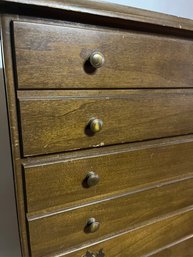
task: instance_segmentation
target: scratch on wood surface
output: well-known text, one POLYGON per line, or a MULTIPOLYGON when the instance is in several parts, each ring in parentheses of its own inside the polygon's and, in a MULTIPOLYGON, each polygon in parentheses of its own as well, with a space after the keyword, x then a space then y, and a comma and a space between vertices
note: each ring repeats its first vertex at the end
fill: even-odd
POLYGON ((96 145, 93 145, 93 147, 98 147, 106 145, 103 143, 105 142, 102 142, 96 145))

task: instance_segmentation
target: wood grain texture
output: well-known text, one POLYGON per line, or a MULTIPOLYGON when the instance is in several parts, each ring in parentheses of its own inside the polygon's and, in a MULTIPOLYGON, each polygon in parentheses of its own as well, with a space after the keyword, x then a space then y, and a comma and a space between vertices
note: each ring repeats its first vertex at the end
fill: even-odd
MULTIPOLYGON (((102 249, 106 256, 115 257, 140 257, 138 256, 149 257, 149 252, 155 251, 161 248, 166 246, 167 244, 171 244, 175 241, 192 234, 192 229, 193 215, 192 210, 187 212, 186 212, 163 219, 138 228, 135 228, 130 231, 129 232, 119 236, 112 237, 112 239, 108 239, 88 247, 84 246, 82 250, 69 253, 67 252, 58 254, 57 256, 77 257, 84 256, 88 252, 95 253, 102 249)), ((191 253, 192 246, 190 242, 191 241, 187 241, 187 248, 178 252, 174 250, 170 250, 175 254, 167 256, 163 254, 163 257, 192 257, 192 255, 188 255, 188 253, 191 253)), ((154 257, 162 257, 162 255, 157 255, 154 257)))
POLYGON ((65 155, 58 158, 49 157, 42 159, 31 160, 24 163, 26 190, 27 207, 28 213, 36 211, 40 211, 49 208, 58 208, 100 199, 106 197, 124 190, 134 190, 138 188, 146 186, 151 183, 163 181, 169 179, 174 179, 178 176, 184 176, 193 171, 192 155, 193 151, 193 141, 181 138, 181 140, 169 141, 165 140, 153 142, 140 143, 106 148, 102 151, 98 149, 94 151, 87 151, 86 155, 81 152, 65 155), (86 188, 83 182, 90 171, 93 171, 100 176, 100 183, 94 187, 86 188))
POLYGON ((189 134, 193 132, 193 90, 127 90, 113 91, 109 90, 103 91, 88 90, 76 91, 22 91, 18 92, 21 120, 21 126, 23 142, 23 148, 24 156, 37 155, 49 153, 59 152, 76 149, 96 147, 106 145, 158 138, 185 134, 189 134), (94 117, 103 120, 104 124, 102 131, 92 136, 88 134, 87 127, 89 120, 94 117))
POLYGON ((178 243, 179 242, 176 242, 170 246, 166 247, 163 248, 165 248, 164 250, 152 255, 148 255, 147 257, 192 257, 193 255, 193 238, 192 235, 189 239, 183 240, 178 243))
POLYGON ((16 61, 19 88, 105 88, 143 88, 192 87, 193 81, 192 67, 193 57, 193 44, 192 40, 185 40, 154 35, 106 29, 92 28, 86 27, 79 28, 71 26, 59 26, 22 22, 14 22, 14 30, 16 61), (96 50, 102 52, 105 57, 105 65, 101 68, 94 71, 87 61, 91 53, 96 50))
MULTIPOLYGON (((191 234, 193 220, 191 211, 165 219, 172 212, 180 213, 182 208, 192 205, 193 179, 188 170, 191 166, 191 148, 185 144, 179 150, 174 146, 175 157, 163 152, 170 172, 178 178, 170 177, 174 181, 167 181, 146 185, 143 189, 133 180, 131 184, 132 191, 124 192, 117 191, 108 199, 90 198, 93 202, 87 203, 88 197, 81 205, 67 206, 49 213, 44 206, 40 213, 26 214, 29 225, 26 229, 25 203, 23 195, 24 190, 21 155, 31 156, 62 152, 77 149, 128 142, 193 133, 192 102, 192 90, 148 90, 72 91, 51 91, 17 92, 20 103, 21 119, 18 123, 15 90, 18 84, 13 75, 12 49, 11 20, 16 23, 15 44, 20 43, 22 57, 16 60, 22 63, 22 69, 18 70, 19 85, 26 89, 45 88, 103 88, 155 87, 191 87, 193 81, 192 72, 192 21, 128 8, 90 1, 36 0, 1 0, 0 5, 3 9, 6 5, 9 14, 13 11, 24 15, 49 17, 50 9, 54 9, 53 13, 57 19, 72 21, 76 15, 76 21, 85 23, 81 26, 74 23, 62 27, 62 21, 44 20, 38 25, 36 19, 13 16, 3 17, 3 43, 5 62, 5 74, 7 85, 7 95, 14 169, 14 173, 21 241, 23 256, 35 256, 52 255, 60 251, 67 252, 69 248, 75 251, 97 242, 104 241, 92 247, 92 252, 104 248, 106 256, 136 257, 153 251, 191 234), (84 61, 94 47, 105 52, 105 67, 107 75, 103 75, 102 68, 94 74, 87 74, 83 68, 84 61), (85 135, 85 127, 89 119, 94 116, 104 119, 104 127, 101 133, 92 137, 85 135), (89 217, 95 217, 101 224, 100 230, 92 235, 84 233, 84 227, 89 217), (112 52, 120 55, 122 62, 112 57, 112 52), (20 121, 22 130, 23 145, 19 138, 20 121), (141 30, 141 33, 127 31, 122 28, 141 30), (100 25, 95 30, 86 24, 100 25), (121 29, 108 29, 103 26, 113 26, 121 29), (116 237, 123 230, 129 233, 116 237), (176 38, 180 35, 190 39, 176 38), (76 49, 71 47, 76 40, 76 49), (179 166, 183 169, 180 177, 179 166), (28 231, 31 244, 28 244, 28 231), (148 34, 151 30, 157 34, 148 34), (85 43, 85 36, 90 40, 85 43), (39 74, 38 79, 33 71, 39 74), (21 22, 24 18, 29 22, 21 22), (40 9, 32 8, 39 5, 40 9), (186 161, 185 154, 190 158, 186 161), (107 81, 109 75, 113 78, 107 81), (70 55, 63 54, 69 51, 70 55), (64 35, 68 35, 68 41, 64 35), (15 21, 21 18, 20 22, 15 21), (74 53, 79 55, 74 57, 74 53)), ((76 157, 91 150, 83 150, 73 159, 76 164, 69 164, 67 169, 82 167, 93 166, 88 160, 88 154, 82 161, 76 157)), ((100 148, 100 159, 108 163, 109 159, 103 153, 109 154, 110 159, 117 146, 110 154, 107 149, 100 148)), ((126 155, 132 153, 127 149, 122 153, 114 153, 126 162, 126 155)), ((163 161, 159 166, 161 180, 166 174, 166 169, 162 168, 163 161)), ((69 255, 74 257, 86 254, 85 249, 69 255)), ((138 150, 150 155, 150 149, 138 150)), ((152 182, 158 173, 151 174, 152 182)), ((33 161, 34 164, 39 158, 33 157, 33 161)))
MULTIPOLYGON (((21 163, 19 134, 18 127, 17 113, 15 88, 14 81, 14 75, 12 59, 12 54, 10 32, 10 16, 2 14, 0 18, 1 18, 2 28, 2 32, 1 37, 3 45, 4 67, 4 73, 6 84, 6 91, 7 103, 9 122, 11 144, 13 169, 14 173, 13 176, 15 187, 16 198, 17 208, 17 213, 19 229, 21 244, 21 250, 24 257, 28 257, 29 255, 28 241, 26 223, 25 206, 24 202, 23 189, 22 168, 21 163)), ((16 16, 12 16, 12 18, 16 19, 16 16)))
POLYGON ((190 177, 183 180, 171 183, 160 184, 155 187, 140 191, 133 194, 128 194, 120 195, 102 202, 90 204, 86 206, 75 207, 71 209, 62 210, 58 213, 44 213, 40 216, 28 216, 30 240, 32 255, 35 256, 41 256, 53 253, 59 249, 67 249, 87 242, 91 240, 95 240, 108 235, 128 228, 135 225, 180 209, 193 205, 193 179, 190 177), (99 231, 91 234, 84 231, 88 219, 92 217, 101 223, 99 231))
POLYGON ((193 21, 191 20, 160 13, 129 7, 119 5, 111 3, 105 3, 105 1, 99 1, 83 0, 85 1, 77 0, 15 0, 1 0, 0 5, 2 6, 7 5, 10 9, 15 3, 19 8, 30 7, 34 7, 45 8, 49 15, 48 9, 52 9, 57 12, 58 10, 62 10, 68 12, 68 13, 73 12, 77 16, 78 14, 82 14, 89 19, 89 14, 95 18, 100 17, 102 23, 106 17, 107 18, 115 20, 117 24, 124 22, 131 25, 139 23, 141 27, 147 27, 156 25, 155 30, 158 30, 160 26, 162 31, 173 28, 177 29, 173 32, 177 33, 177 31, 192 31, 193 25, 193 21))

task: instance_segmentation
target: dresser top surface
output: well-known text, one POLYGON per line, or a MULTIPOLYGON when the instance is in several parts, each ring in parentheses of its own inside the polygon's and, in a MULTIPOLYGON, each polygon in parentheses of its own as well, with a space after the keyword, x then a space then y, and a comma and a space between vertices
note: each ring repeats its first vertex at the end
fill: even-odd
POLYGON ((9 8, 12 8, 16 6, 31 7, 38 7, 42 8, 60 10, 82 14, 86 14, 111 18, 115 18, 120 20, 124 20, 126 22, 138 22, 150 25, 152 24, 157 25, 163 27, 175 28, 176 29, 193 31, 193 20, 166 14, 145 10, 126 6, 107 2, 103 1, 97 1, 87 0, 83 1, 79 0, 0 0, 0 6, 5 6, 9 8))

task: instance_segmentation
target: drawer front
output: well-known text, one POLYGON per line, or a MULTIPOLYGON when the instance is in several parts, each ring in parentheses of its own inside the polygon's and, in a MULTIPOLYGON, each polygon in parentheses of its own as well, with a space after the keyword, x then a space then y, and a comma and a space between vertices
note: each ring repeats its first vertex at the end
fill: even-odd
POLYGON ((185 240, 185 239, 179 242, 175 242, 172 246, 165 247, 165 249, 164 250, 159 252, 155 254, 152 254, 151 257, 192 257, 193 255, 193 234, 188 237, 191 237, 185 240))
POLYGON ((133 194, 129 194, 115 197, 103 202, 80 207, 75 207, 68 210, 60 210, 58 214, 54 213, 43 213, 42 216, 28 216, 30 240, 32 255, 35 256, 42 256, 56 251, 62 248, 67 249, 87 242, 116 232, 121 231, 145 221, 177 210, 193 204, 193 179, 191 178, 185 180, 163 185, 160 184, 153 188, 150 188, 133 194), (88 227, 86 225, 90 218, 94 218, 96 222, 93 226, 96 228, 99 221, 100 227, 95 233, 89 233, 88 227))
POLYGON ((24 164, 27 207, 28 213, 49 208, 58 208, 71 205, 77 203, 100 199, 106 197, 122 190, 133 190, 153 182, 157 182, 183 175, 183 176, 193 171, 192 152, 193 154, 193 138, 189 137, 189 139, 158 140, 154 142, 139 143, 125 146, 109 147, 106 149, 100 149, 65 155, 58 158, 46 158, 35 161, 30 161, 24 164))
POLYGON ((115 30, 84 27, 75 27, 67 25, 49 25, 14 21, 14 36, 18 83, 18 88, 145 88, 149 87, 153 88, 168 87, 192 87, 193 81, 192 65, 193 59, 193 45, 192 40, 186 40, 144 33, 115 30), (105 60, 104 65, 98 69, 93 69, 88 60, 93 52, 98 51, 104 55, 105 60))
POLYGON ((184 134, 189 134, 193 132, 193 89, 187 90, 132 90, 127 91, 123 90, 117 91, 57 91, 22 91, 18 92, 20 111, 23 146, 23 152, 24 156, 29 156, 86 148, 136 141, 166 137, 184 134), (103 126, 101 132, 93 133, 91 130, 91 122, 92 118, 96 118, 103 122, 103 126))
POLYGON ((193 239, 186 240, 174 246, 175 242, 192 235, 193 212, 192 210, 184 213, 173 216, 151 224, 135 229, 128 233, 124 234, 94 245, 89 247, 86 247, 82 250, 78 251, 68 254, 62 254, 59 256, 74 257, 90 257, 94 254, 101 253, 101 255, 93 255, 99 257, 137 257, 141 256, 164 257, 193 257, 193 239), (161 252, 160 251, 165 248, 168 245, 173 245, 173 246, 161 252), (160 252, 155 255, 151 252, 157 252, 156 251, 160 252), (175 227, 175 233, 173 232, 175 227))

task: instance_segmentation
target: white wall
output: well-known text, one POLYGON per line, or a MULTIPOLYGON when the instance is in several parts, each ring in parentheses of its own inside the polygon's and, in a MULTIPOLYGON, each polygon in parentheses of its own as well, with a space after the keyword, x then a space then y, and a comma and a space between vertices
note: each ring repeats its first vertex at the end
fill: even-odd
POLYGON ((155 11, 170 14, 187 18, 193 19, 193 0, 105 0, 105 2, 110 2, 118 4, 140 8, 155 11))

